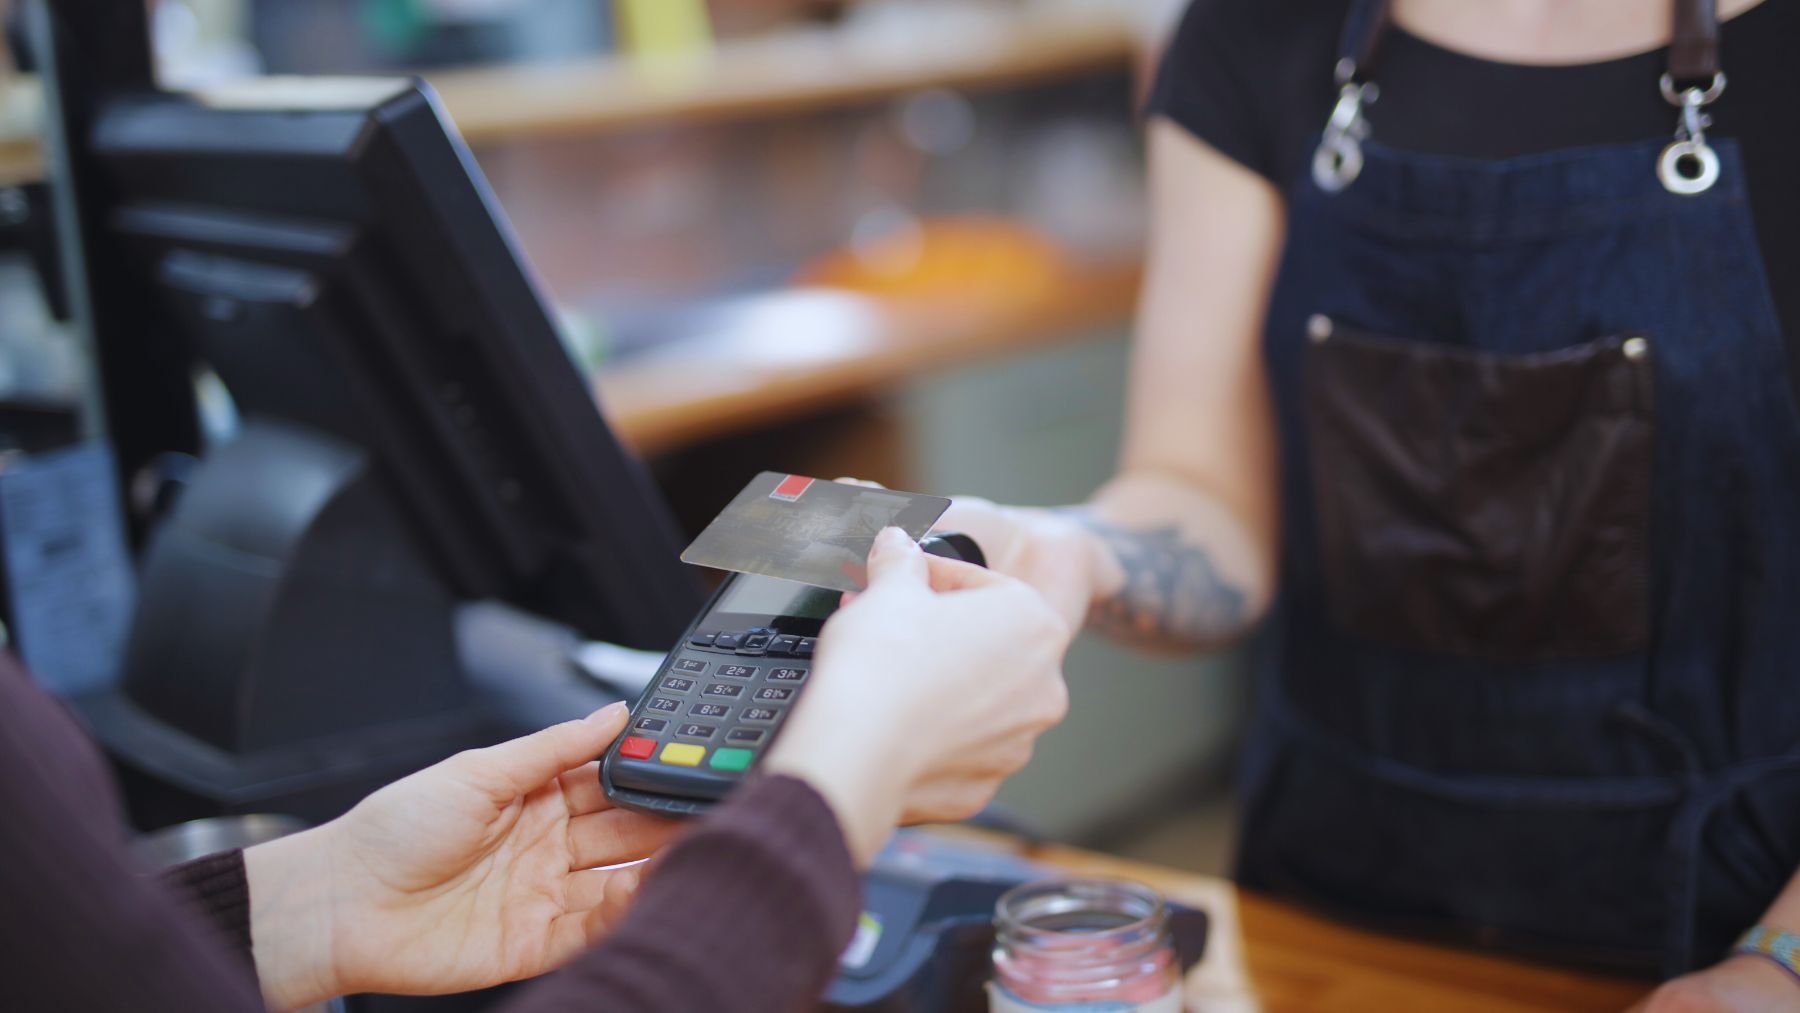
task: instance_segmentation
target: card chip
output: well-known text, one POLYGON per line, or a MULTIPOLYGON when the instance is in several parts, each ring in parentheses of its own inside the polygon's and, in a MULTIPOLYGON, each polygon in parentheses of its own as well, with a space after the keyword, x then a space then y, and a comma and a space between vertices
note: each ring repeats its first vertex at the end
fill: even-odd
POLYGON ((801 496, 813 483, 814 479, 802 476, 789 475, 780 482, 770 494, 770 498, 790 502, 797 501, 801 496))

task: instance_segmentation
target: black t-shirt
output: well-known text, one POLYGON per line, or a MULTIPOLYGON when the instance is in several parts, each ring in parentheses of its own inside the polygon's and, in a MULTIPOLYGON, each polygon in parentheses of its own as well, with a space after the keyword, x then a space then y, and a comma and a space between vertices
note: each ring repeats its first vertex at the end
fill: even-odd
MULTIPOLYGON (((1390 148, 1455 157, 1498 159, 1574 148, 1672 138, 1678 112, 1662 98, 1657 82, 1666 68, 1667 49, 1591 64, 1553 66, 1500 63, 1456 53, 1390 26, 1374 76, 1382 94, 1368 109, 1374 138, 1390 148)), ((1286 189, 1305 170, 1336 98, 1332 75, 1349 0, 1193 0, 1169 48, 1147 109, 1181 125, 1207 144, 1286 189)), ((1800 390, 1800 154, 1800 0, 1766 0, 1721 25, 1721 65, 1729 80, 1726 90, 1712 108, 1711 138, 1735 137, 1743 156, 1756 231, 1779 319, 1785 323, 1790 374, 1800 390)))

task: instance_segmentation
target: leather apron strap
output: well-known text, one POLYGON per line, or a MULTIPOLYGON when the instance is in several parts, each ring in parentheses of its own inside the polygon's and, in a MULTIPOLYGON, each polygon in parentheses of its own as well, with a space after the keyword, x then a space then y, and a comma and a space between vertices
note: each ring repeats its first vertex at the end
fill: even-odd
POLYGON ((1708 86, 1720 69, 1718 39, 1717 0, 1674 0, 1674 24, 1667 73, 1677 86, 1708 86))
POLYGON ((1371 81, 1381 45, 1391 21, 1392 0, 1353 0, 1340 36, 1339 61, 1336 67, 1336 83, 1341 87, 1351 82, 1366 83, 1371 81))

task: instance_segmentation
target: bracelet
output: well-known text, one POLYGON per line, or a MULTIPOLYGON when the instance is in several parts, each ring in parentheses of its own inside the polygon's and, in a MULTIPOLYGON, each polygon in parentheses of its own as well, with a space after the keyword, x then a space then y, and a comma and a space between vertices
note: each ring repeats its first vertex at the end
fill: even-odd
POLYGON ((1732 948, 1731 955, 1745 954, 1763 958, 1775 963, 1800 984, 1800 934, 1778 931, 1758 924, 1746 931, 1732 948))

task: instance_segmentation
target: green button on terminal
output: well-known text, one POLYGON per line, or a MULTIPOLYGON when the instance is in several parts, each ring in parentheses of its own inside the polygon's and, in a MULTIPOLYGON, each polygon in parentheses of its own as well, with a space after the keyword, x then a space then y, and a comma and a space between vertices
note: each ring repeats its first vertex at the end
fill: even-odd
POLYGON ((753 751, 739 748, 722 748, 715 751, 709 765, 714 769, 732 772, 741 772, 748 768, 753 758, 753 751))

